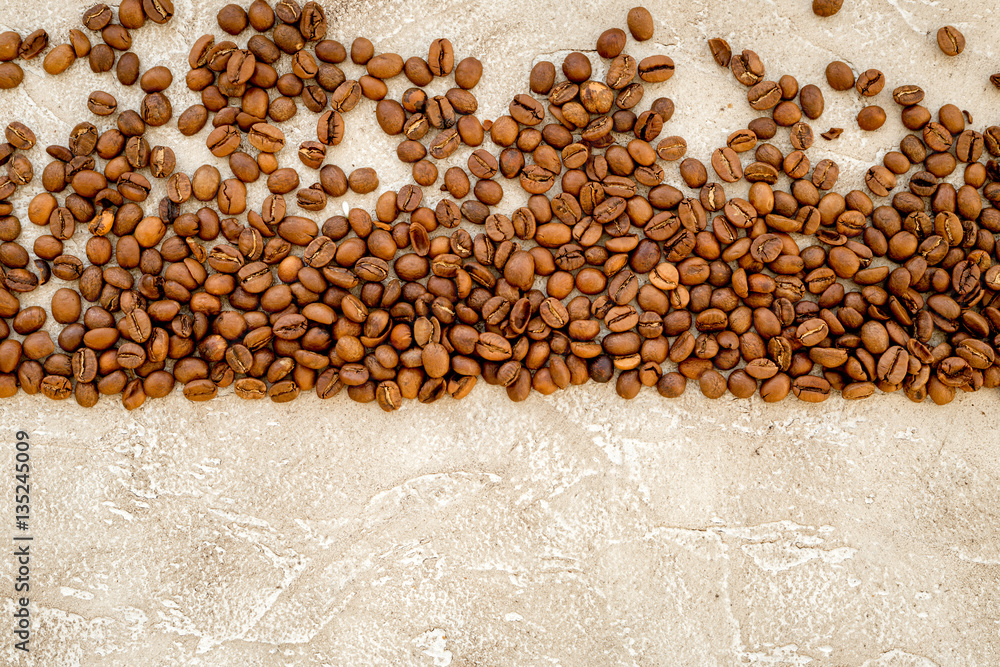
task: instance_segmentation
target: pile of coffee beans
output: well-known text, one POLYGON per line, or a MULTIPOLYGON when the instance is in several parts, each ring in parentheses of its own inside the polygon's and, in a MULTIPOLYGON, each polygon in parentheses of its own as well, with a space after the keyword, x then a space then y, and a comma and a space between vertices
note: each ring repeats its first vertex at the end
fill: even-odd
MULTIPOLYGON (((47 74, 65 72, 78 57, 146 94, 138 110, 121 108, 113 94, 95 90, 86 101, 90 113, 116 121, 106 132, 81 121, 60 144, 47 146, 40 191, 27 206, 29 222, 48 229, 29 249, 18 243, 21 227, 10 200, 34 180, 36 134, 19 121, 7 126, 0 154, 0 397, 22 391, 94 406, 102 396, 119 396, 128 410, 180 388, 191 401, 209 400, 231 384, 238 397, 286 402, 309 390, 326 399, 339 393, 395 411, 407 399, 464 398, 481 378, 516 401, 582 384, 615 380, 618 395, 633 399, 644 386, 677 398, 692 381, 705 396, 823 401, 834 392, 849 400, 902 390, 912 401, 950 402, 957 392, 1000 387, 1000 209, 1000 127, 973 130, 971 117, 954 105, 925 109, 921 87, 905 83, 892 89, 908 134, 865 175, 864 189, 838 193, 839 165, 808 156, 826 104, 821 86, 771 73, 757 53, 712 38, 706 53, 744 85, 753 119, 703 161, 688 155, 686 139, 665 132, 675 103, 653 93, 673 76, 676 63, 664 53, 637 60, 626 52, 629 40, 651 40, 657 20, 643 7, 628 11, 625 30, 610 27, 595 44, 608 74, 597 78, 589 55, 574 51, 561 62, 539 61, 501 118, 480 120, 474 91, 484 72, 478 59, 458 56, 449 39, 433 39, 424 55, 381 53, 363 36, 346 45, 327 38, 327 17, 320 3, 285 0, 226 5, 216 17, 224 38, 208 33, 191 45, 186 84, 202 101, 175 116, 168 92, 176 74, 161 66, 142 71, 129 32, 173 16, 170 0, 123 0, 117 14, 103 3, 83 12, 83 27, 43 57, 47 74), (343 215, 313 217, 339 198, 381 190, 375 168, 346 171, 326 159, 361 122, 349 118, 364 97, 373 101, 378 128, 399 140, 395 158, 411 166, 413 183, 379 194, 373 210, 344 207, 343 215), (177 170, 176 146, 148 145, 146 129, 171 123, 189 137, 212 123, 204 144, 229 170, 207 163, 189 174, 177 170), (290 148, 281 126, 301 112, 315 117, 315 137, 290 148), (20 299, 54 277, 64 282, 47 309, 20 299), (86 238, 86 258, 64 251, 73 234, 86 238), (505 189, 523 190, 524 206, 503 208, 505 189), (394 100, 386 82, 398 76, 413 84, 394 100), (269 195, 252 202, 246 185, 264 179, 269 195), (678 162, 681 183, 665 182, 666 162, 678 162), (424 91, 439 78, 455 84, 441 96, 424 91), (786 155, 770 141, 781 132, 794 149, 786 155), (51 316, 62 327, 55 342, 44 328, 51 316), (319 180, 302 184, 295 159, 319 180), (156 181, 165 183, 166 197, 149 202, 156 181), (449 159, 463 146, 474 150, 464 163, 449 159), (961 166, 964 184, 957 188, 947 180, 961 166), (737 183, 750 184, 747 197, 732 196, 737 183)), ((48 34, 38 30, 22 40, 15 32, 0 35, 0 88, 18 86, 24 75, 14 60, 36 58, 48 48, 48 34)), ((826 70, 827 87, 872 99, 888 84, 883 73, 833 62, 826 70)), ((936 34, 941 51, 956 57, 966 48, 962 33, 948 25, 936 34)), ((879 131, 887 112, 873 103, 856 116, 860 130, 879 131)), ((836 15, 843 1, 814 0, 816 15, 836 15)), ((845 130, 832 127, 818 136, 833 142, 845 130)))

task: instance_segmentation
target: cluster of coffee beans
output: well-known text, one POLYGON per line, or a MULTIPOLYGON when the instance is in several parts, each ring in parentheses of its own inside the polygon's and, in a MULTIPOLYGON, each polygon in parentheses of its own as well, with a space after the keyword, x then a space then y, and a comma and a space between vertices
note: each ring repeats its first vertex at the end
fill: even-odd
MULTIPOLYGON (((141 28, 147 19, 162 25, 173 17, 172 0, 122 0, 118 13, 120 23, 113 23, 113 12, 105 4, 98 5, 83 13, 82 22, 86 29, 101 34, 102 42, 93 46, 86 33, 78 29, 69 30, 69 42, 54 46, 43 59, 43 68, 47 74, 54 75, 64 72, 79 58, 88 57, 91 69, 96 73, 110 71, 115 65, 117 50, 124 53, 118 61, 118 75, 123 84, 132 85, 138 77, 139 63, 137 55, 131 52, 131 36, 128 30, 141 28)), ((49 47, 49 34, 43 29, 38 29, 24 37, 14 31, 0 32, 0 89, 10 89, 21 85, 24 76, 23 69, 15 62, 18 58, 31 61, 49 47)))
MULTIPOLYGON (((181 385, 189 400, 209 400, 231 384, 239 398, 287 401, 308 390, 328 399, 346 387, 349 398, 395 410, 407 399, 463 398, 481 377, 516 401, 586 383, 616 381, 617 394, 632 399, 644 385, 676 398, 692 380, 705 396, 823 401, 834 391, 851 400, 901 390, 913 401, 949 402, 957 392, 1000 386, 1000 266, 995 234, 1000 231, 1000 164, 983 155, 1000 156, 1000 126, 978 133, 957 106, 945 105, 934 119, 918 86, 902 84, 892 92, 910 134, 865 175, 865 191, 837 194, 838 164, 808 156, 825 103, 821 88, 786 75, 769 79, 762 59, 750 49, 736 54, 722 38, 709 40, 710 55, 747 88, 748 105, 761 114, 712 153, 708 166, 688 153, 682 136, 663 136, 675 104, 661 96, 640 111, 648 87, 670 80, 676 65, 666 54, 637 60, 624 51, 629 40, 651 40, 655 21, 644 7, 629 11, 626 31, 609 28, 597 40, 596 53, 608 63, 606 76, 596 78, 588 55, 571 52, 560 65, 542 60, 530 70, 529 91, 511 99, 507 115, 480 122, 474 92, 484 69, 476 58, 457 59, 450 40, 434 39, 424 57, 381 53, 364 37, 347 47, 327 37, 326 13, 317 2, 255 0, 248 8, 229 4, 218 13, 219 28, 242 43, 207 34, 191 46, 186 83, 202 100, 176 117, 180 133, 191 137, 211 123, 206 148, 228 162, 230 175, 207 163, 189 175, 178 170, 173 147, 148 145, 145 128, 171 122, 170 69, 118 65, 118 80, 146 93, 139 110, 120 110, 112 94, 96 90, 87 101, 94 115, 116 117, 116 127, 103 132, 87 121, 74 127, 65 145, 49 145, 41 192, 28 204, 29 221, 48 228, 29 251, 17 242, 21 226, 8 199, 33 180, 31 128, 11 122, 0 150, 0 266, 0 397, 23 391, 92 406, 104 395, 119 395, 130 410, 181 385), (378 191, 378 174, 369 167, 347 173, 325 159, 349 132, 346 117, 364 97, 374 101, 377 126, 398 139, 397 158, 412 167, 412 183, 379 195, 373 211, 354 208, 320 222, 307 215, 348 194, 378 191), (300 144, 295 156, 320 179, 302 188, 298 170, 280 161, 287 141, 281 127, 301 106, 316 116, 316 137, 300 144), (53 276, 73 284, 55 291, 49 309, 21 305, 19 298, 53 276), (63 251, 78 225, 86 226, 86 260, 63 251), (522 189, 526 205, 501 210, 505 187, 522 189), (247 185, 264 177, 269 194, 262 202, 249 202, 247 185), (402 75, 413 85, 392 100, 386 81, 402 75), (167 196, 150 208, 151 178, 164 180, 167 196), (462 145, 475 149, 465 163, 440 170, 462 145), (455 81, 445 95, 429 95, 424 89, 440 78, 455 81), (682 183, 666 183, 663 162, 678 162, 682 183), (768 140, 785 131, 793 150, 786 155, 768 140), (50 315, 62 328, 55 342, 43 328, 50 315), (435 186, 446 196, 426 206, 424 189, 435 186), (957 188, 945 180, 962 164, 965 183, 957 188), (342 67, 348 59, 365 74, 350 80, 342 67), (749 182, 746 199, 725 191, 749 182)), ((100 31, 109 50, 128 50, 128 29, 171 17, 169 0, 124 0, 118 25, 104 4, 84 12, 84 26, 100 31)), ((827 69, 829 87, 873 97, 887 84, 878 69, 856 76, 845 63, 827 69)), ((75 30, 68 48, 55 47, 45 59, 53 74, 96 47, 75 30)), ((861 129, 876 131, 886 119, 884 109, 869 105, 857 118, 861 129)), ((961 52, 965 41, 954 29, 943 29, 942 49, 961 52)), ((842 2, 816 2, 817 13, 835 14, 842 2)), ((97 71, 111 71, 113 54, 98 59, 97 71)), ((820 136, 832 141, 844 130, 833 127, 820 136)))

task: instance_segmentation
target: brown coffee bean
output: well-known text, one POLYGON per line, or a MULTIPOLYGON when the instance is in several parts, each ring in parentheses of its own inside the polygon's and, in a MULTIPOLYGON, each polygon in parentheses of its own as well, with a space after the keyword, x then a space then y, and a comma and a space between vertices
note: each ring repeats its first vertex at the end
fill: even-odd
POLYGON ((284 147, 285 139, 284 133, 279 129, 266 123, 257 123, 252 126, 247 134, 247 137, 250 144, 261 151, 269 153, 275 153, 280 151, 284 147))
POLYGON ((43 61, 43 68, 49 75, 56 75, 65 71, 75 60, 77 56, 75 51, 70 44, 62 44, 57 46, 47 54, 43 61))
POLYGON ((455 82, 461 89, 470 90, 478 84, 481 78, 483 69, 482 64, 479 60, 473 57, 467 57, 458 63, 455 69, 455 82))
MULTIPOLYGON (((139 78, 140 65, 138 57, 135 53, 130 51, 122 55, 117 64, 116 71, 116 75, 121 84, 126 86, 130 86, 136 83, 139 78)), ((109 60, 108 70, 110 70, 110 64, 114 64, 114 54, 112 53, 109 60)), ((101 45, 97 45, 91 53, 96 52, 101 45)), ((93 66, 93 60, 91 64, 93 66)))
POLYGON ((858 113, 857 120, 859 128, 866 131, 874 131, 878 129, 885 123, 886 117, 885 111, 879 106, 874 105, 865 107, 858 113))
POLYGON ((174 12, 174 8, 171 0, 143 0, 143 8, 147 17, 155 23, 161 24, 165 23, 171 19, 174 12))
POLYGON ((217 15, 217 21, 220 28, 224 31, 232 35, 237 35, 246 29, 249 22, 249 18, 245 10, 240 6, 233 4, 228 4, 221 8, 217 15))
POLYGON ((47 33, 44 29, 38 29, 26 36, 21 43, 18 53, 19 57, 25 60, 30 60, 38 56, 48 45, 49 41, 49 37, 47 33))
POLYGON ((82 20, 83 24, 89 29, 93 31, 97 31, 101 30, 113 20, 113 13, 107 5, 102 3, 95 5, 83 13, 82 20))
POLYGON ((8 125, 5 131, 5 137, 12 146, 20 150, 30 150, 36 144, 36 138, 32 130, 22 123, 15 121, 8 125))
POLYGON ((629 10, 627 17, 627 26, 634 39, 638 41, 646 41, 652 38, 654 31, 654 24, 653 19, 649 11, 643 7, 636 7, 629 10))
POLYGON ((149 126, 156 127, 167 124, 172 116, 172 109, 169 99, 162 93, 156 93, 148 94, 143 100, 140 108, 142 120, 149 126))
POLYGON ((750 88, 747 95, 750 106, 756 110, 766 110, 774 108, 781 102, 782 94, 781 90, 777 83, 772 81, 763 81, 750 88))
POLYGON ((23 81, 23 70, 15 63, 4 62, 0 64, 0 89, 11 89, 17 87, 23 81))
POLYGON ((835 90, 840 91, 845 91, 855 87, 855 78, 852 70, 847 64, 841 61, 834 61, 826 66, 826 75, 828 84, 835 90))
POLYGON ((709 48, 713 58, 719 66, 728 68, 732 57, 732 53, 730 45, 725 39, 719 38, 712 38, 708 40, 709 48))
POLYGON ((588 57, 584 54, 579 52, 572 52, 563 60, 562 69, 564 74, 570 82, 576 83, 580 83, 590 78, 592 71, 592 67, 588 57))
POLYGON ((711 162, 714 169, 722 181, 729 183, 735 182, 743 178, 743 169, 738 154, 732 149, 727 147, 718 149, 713 153, 711 162))
POLYGON ((338 145, 342 140, 344 135, 345 127, 343 118, 339 112, 334 109, 323 114, 318 121, 317 130, 317 138, 322 144, 329 145, 338 145))
POLYGON ((621 53, 625 46, 627 37, 623 30, 617 28, 613 28, 604 31, 597 40, 596 47, 597 52, 602 58, 611 59, 615 58, 621 53))
POLYGON ((961 32, 954 27, 949 25, 939 29, 937 33, 937 42, 940 49, 946 56, 955 56, 961 54, 965 48, 965 39, 961 32))
POLYGON ((739 82, 746 86, 752 86, 762 81, 765 73, 765 69, 763 64, 759 57, 755 52, 748 50, 744 50, 741 54, 735 55, 731 58, 730 67, 734 75, 739 82))
POLYGON ((637 70, 640 78, 644 81, 652 83, 664 82, 673 76, 675 68, 673 60, 668 56, 664 55, 648 56, 639 62, 637 70))
POLYGON ((107 116, 113 114, 117 109, 117 101, 111 94, 101 91, 95 91, 88 97, 88 107, 91 112, 99 116, 107 116))
POLYGON ((237 128, 231 125, 224 125, 213 130, 208 136, 206 140, 206 145, 215 157, 225 157, 231 154, 237 150, 240 144, 240 134, 237 128))
POLYGON ((813 11, 817 16, 824 17, 831 17, 838 13, 842 7, 844 0, 813 0, 812 7, 813 11))
POLYGON ((881 92, 885 84, 885 78, 882 72, 876 69, 870 69, 860 74, 856 83, 856 88, 859 93, 866 97, 871 97, 876 95, 881 92))

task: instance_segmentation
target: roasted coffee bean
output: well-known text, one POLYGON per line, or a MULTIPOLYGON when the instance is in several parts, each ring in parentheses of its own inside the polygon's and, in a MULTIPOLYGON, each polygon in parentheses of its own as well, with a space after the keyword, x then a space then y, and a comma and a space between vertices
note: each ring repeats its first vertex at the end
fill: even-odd
POLYGON ((885 84, 885 77, 879 70, 873 69, 869 69, 861 74, 857 79, 856 86, 857 91, 862 95, 866 97, 871 97, 876 95, 881 92, 885 84))
POLYGON ((658 83, 666 81, 673 76, 675 67, 673 61, 669 56, 663 55, 649 56, 638 63, 638 75, 644 81, 652 83, 658 83))
POLYGON ((48 53, 43 61, 43 68, 49 75, 56 75, 66 71, 75 60, 77 56, 71 44, 62 44, 57 46, 48 53))
POLYGON ((43 29, 38 29, 26 36, 21 43, 18 53, 19 57, 25 60, 30 60, 36 57, 48 46, 49 38, 47 32, 43 29))
POLYGON ((165 124, 172 118, 172 109, 169 99, 163 93, 157 92, 146 95, 141 104, 140 109, 142 120, 148 125, 154 127, 160 126, 165 124))
POLYGON ((83 24, 89 29, 93 31, 100 31, 111 22, 114 16, 112 10, 104 3, 95 5, 83 13, 82 20, 83 24))
POLYGON ((845 91, 855 87, 855 77, 852 70, 846 63, 839 61, 834 61, 827 65, 826 72, 827 81, 831 88, 838 91, 845 91))
POLYGON ((143 0, 143 8, 147 17, 155 23, 161 24, 165 23, 171 19, 174 12, 174 8, 171 0, 143 0))
POLYGON ((630 32, 636 41, 645 41, 652 38, 654 30, 654 26, 653 19, 649 11, 643 7, 636 7, 629 10, 627 17, 627 24, 630 32))
POLYGON ((937 42, 940 49, 946 56, 956 56, 962 53, 965 48, 965 38, 954 26, 944 26, 937 31, 937 42))
POLYGON ((719 66, 728 68, 732 57, 732 53, 730 45, 725 39, 719 38, 713 38, 708 41, 709 48, 713 58, 719 66))
POLYGON ((730 67, 734 75, 739 82, 746 86, 752 86, 762 81, 765 73, 765 69, 763 64, 759 57, 755 52, 749 50, 745 50, 740 54, 734 55, 730 61, 730 67))
POLYGON ((111 94, 101 91, 95 91, 88 97, 88 107, 93 114, 100 116, 107 116, 113 114, 117 109, 117 100, 111 94))
POLYGON ((2 62, 0 65, 0 89, 11 89, 17 87, 23 80, 23 70, 16 63, 2 62))
POLYGON ((885 111, 879 106, 875 105, 865 107, 857 114, 857 122, 860 129, 867 131, 873 131, 879 129, 885 123, 886 117, 885 111))
POLYGON ((813 12, 818 16, 823 17, 831 17, 838 13, 842 7, 844 0, 813 0, 812 5, 813 12))
POLYGON ((599 54, 602 58, 611 59, 615 58, 621 53, 625 46, 627 37, 623 30, 616 28, 605 30, 597 40, 596 48, 599 54))

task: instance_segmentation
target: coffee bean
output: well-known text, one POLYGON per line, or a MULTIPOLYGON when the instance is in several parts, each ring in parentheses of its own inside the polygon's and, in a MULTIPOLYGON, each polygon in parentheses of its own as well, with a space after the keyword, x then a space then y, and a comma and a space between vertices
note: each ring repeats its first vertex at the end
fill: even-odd
POLYGON ((623 50, 625 46, 627 37, 623 30, 617 28, 613 28, 604 31, 597 40, 596 49, 598 53, 602 58, 611 59, 616 58, 623 50))
POLYGON ((924 92, 919 86, 913 85, 905 85, 896 88, 893 92, 893 98, 896 103, 902 106, 909 106, 918 104, 924 99, 924 92))
POLYGON ((839 61, 834 61, 826 66, 826 75, 827 81, 831 88, 838 91, 845 91, 855 87, 855 78, 852 70, 846 63, 839 61))
POLYGON ((876 95, 881 92, 885 84, 885 76, 878 70, 874 69, 870 69, 860 74, 856 83, 856 88, 859 93, 866 97, 871 97, 876 95))
POLYGON ((572 83, 579 83, 589 79, 592 71, 591 64, 587 56, 579 52, 571 52, 565 59, 562 66, 563 73, 572 83))
POLYGON ((732 57, 732 52, 729 44, 725 39, 719 38, 713 38, 708 41, 709 48, 713 58, 719 66, 728 68, 732 57))
POLYGON ((743 176, 743 169, 737 154, 733 149, 728 147, 717 149, 712 156, 712 165, 721 180, 731 183, 740 180, 743 176))
POLYGON ((44 59, 43 64, 43 68, 48 74, 53 75, 59 74, 65 71, 76 59, 76 52, 70 44, 62 44, 57 46, 48 53, 44 59))
POLYGON ((229 4, 220 9, 217 15, 217 21, 220 28, 231 35, 237 35, 247 28, 249 21, 247 13, 242 7, 234 4, 229 4))
MULTIPOLYGON (((139 75, 139 60, 134 52, 129 52, 122 55, 118 62, 116 69, 116 76, 123 85, 130 86, 137 82, 139 75)), ((113 64, 114 54, 110 53, 110 60, 113 64)))
POLYGON ((271 153, 279 152, 284 146, 285 140, 284 133, 274 126, 264 123, 256 123, 250 129, 247 135, 249 143, 260 151, 271 153))
POLYGON ((374 46, 367 38, 359 37, 354 40, 352 44, 350 53, 352 62, 359 65, 365 65, 374 55, 374 46))
POLYGON ((0 89, 11 89, 17 87, 23 81, 23 70, 15 63, 4 62, 0 64, 0 89))
POLYGON ((143 8, 148 18, 152 21, 159 24, 165 23, 171 19, 174 12, 174 8, 171 0, 143 0, 143 8))
POLYGON ((117 100, 110 94, 103 91, 95 91, 88 97, 88 107, 93 114, 100 116, 107 116, 113 114, 117 109, 117 100))
POLYGON ((653 83, 658 83, 666 81, 672 77, 675 69, 673 60, 669 56, 663 55, 645 57, 638 65, 638 74, 642 80, 653 83))
POLYGON ((750 106, 756 110, 766 110, 771 109, 778 105, 781 100, 782 93, 780 88, 777 83, 770 81, 763 81, 751 87, 747 94, 748 99, 750 106))
POLYGON ((944 26, 937 31, 937 42, 940 49, 946 56, 956 56, 962 53, 965 48, 965 38, 954 26, 944 26))
POLYGON ((39 29, 26 36, 22 41, 17 55, 24 60, 31 60, 38 56, 48 45, 49 41, 49 37, 47 33, 44 29, 39 29))
POLYGON ((750 87, 762 81, 765 73, 765 69, 763 64, 759 57, 755 52, 748 50, 744 50, 741 54, 735 55, 730 59, 730 67, 737 80, 744 85, 750 87))
POLYGON ((345 128, 344 122, 340 113, 334 109, 323 114, 318 121, 317 130, 317 137, 320 142, 325 145, 338 145, 343 139, 345 128))
POLYGON ((824 108, 824 99, 821 90, 816 86, 812 84, 808 84, 799 91, 799 96, 802 110, 809 119, 817 119, 822 115, 824 108))
POLYGON ((107 5, 103 4, 97 4, 84 12, 82 18, 83 24, 89 29, 93 31, 100 31, 113 20, 113 13, 107 5))
POLYGON ((838 13, 842 7, 844 0, 813 0, 812 7, 815 14, 821 17, 831 17, 838 13))
POLYGON ((869 131, 873 131, 878 129, 885 123, 886 117, 885 111, 879 106, 875 105, 865 107, 858 113, 857 118, 858 125, 862 130, 869 131))
POLYGON ((638 41, 646 41, 652 38, 654 30, 654 26, 653 19, 649 11, 643 7, 636 7, 629 10, 627 17, 627 22, 628 28, 634 39, 638 41))

